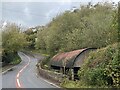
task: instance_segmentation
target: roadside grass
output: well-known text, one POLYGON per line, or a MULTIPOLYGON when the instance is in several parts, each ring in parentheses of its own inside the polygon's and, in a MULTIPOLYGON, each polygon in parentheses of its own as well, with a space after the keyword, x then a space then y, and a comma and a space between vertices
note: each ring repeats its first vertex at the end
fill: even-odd
POLYGON ((15 65, 20 63, 21 61, 20 57, 18 56, 17 56, 8 64, 13 65, 15 65))
POLYGON ((45 54, 41 54, 44 56, 50 57, 49 56, 51 55, 45 54))
POLYGON ((18 59, 16 60, 15 60, 9 63, 12 65, 15 65, 20 63, 22 61, 18 59))
POLYGON ((27 49, 26 51, 30 51, 28 52, 35 54, 39 54, 46 57, 51 56, 44 51, 42 50, 37 50, 35 49, 31 50, 27 49))
POLYGON ((7 65, 3 67, 1 67, 2 71, 1 69, 0 73, 6 71, 8 69, 13 67, 15 65, 7 65))
POLYGON ((41 68, 43 69, 50 70, 50 66, 49 68, 50 64, 49 66, 50 58, 52 57, 48 56, 45 56, 47 57, 43 59, 41 63, 41 68))
POLYGON ((5 62, 4 60, 2 64, 1 65, 1 69, 0 67, 1 71, 0 72, 3 72, 7 70, 8 69, 9 69, 18 64, 21 62, 21 59, 17 53, 9 53, 4 57, 1 58, 7 61, 5 62))
POLYGON ((0 73, 5 71, 10 68, 11 68, 16 65, 20 63, 21 61, 20 57, 19 56, 15 56, 11 62, 2 67, 1 66, 1 70, 0 73))
POLYGON ((28 51, 34 54, 41 55, 46 58, 43 58, 41 65, 41 67, 48 70, 49 68, 49 64, 48 66, 49 62, 50 58, 51 58, 49 54, 45 53, 44 51, 38 50, 30 50, 28 51))
POLYGON ((34 49, 36 50, 30 50, 31 52, 40 54, 44 56, 51 56, 45 52, 47 51, 39 50, 34 49))
POLYGON ((49 62, 50 58, 51 58, 49 54, 48 54, 42 50, 30 49, 25 50, 27 51, 22 51, 30 54, 31 54, 36 57, 41 56, 45 57, 41 60, 39 61, 38 62, 37 66, 40 62, 41 64, 40 64, 43 69, 49 70, 50 69, 49 66, 49 62), (41 61, 42 61, 43 62, 41 62, 41 61))

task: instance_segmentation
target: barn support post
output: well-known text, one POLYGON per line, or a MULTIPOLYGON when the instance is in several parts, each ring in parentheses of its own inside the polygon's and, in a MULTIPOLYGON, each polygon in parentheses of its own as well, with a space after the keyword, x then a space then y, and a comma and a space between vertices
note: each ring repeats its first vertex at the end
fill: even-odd
POLYGON ((61 67, 61 73, 64 74, 65 70, 64 71, 64 67, 65 66, 61 67))
POLYGON ((72 67, 71 72, 71 79, 74 80, 74 69, 72 67))
POLYGON ((63 68, 63 73, 64 75, 66 70, 65 69, 65 65, 63 68))
POLYGON ((60 73, 63 73, 63 70, 61 66, 60 69, 60 73))

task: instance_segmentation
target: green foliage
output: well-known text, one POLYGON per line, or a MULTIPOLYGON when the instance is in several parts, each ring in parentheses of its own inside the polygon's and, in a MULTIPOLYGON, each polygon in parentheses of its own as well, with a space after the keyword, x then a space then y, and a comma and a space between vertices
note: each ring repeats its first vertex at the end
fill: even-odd
POLYGON ((71 81, 67 79, 64 79, 61 84, 62 87, 67 88, 80 88, 78 82, 79 81, 71 81))
POLYGON ((66 79, 61 83, 61 86, 67 88, 114 88, 112 87, 116 88, 120 88, 120 55, 119 51, 120 49, 118 44, 120 44, 120 43, 115 43, 117 44, 110 45, 105 48, 99 49, 96 51, 90 53, 88 58, 86 59, 84 64, 82 66, 78 73, 78 74, 80 78, 80 80, 78 81, 70 81, 66 79))
POLYGON ((120 43, 120 1, 118 4, 118 40, 120 43))
POLYGON ((94 52, 92 52, 86 60, 86 61, 79 72, 80 80, 82 82, 87 86, 105 87, 107 86, 108 87, 120 87, 120 77, 119 79, 120 75, 120 58, 118 58, 119 53, 118 52, 118 48, 117 44, 114 44, 102 49, 100 49, 94 52))
POLYGON ((49 63, 50 57, 48 56, 45 58, 41 60, 43 61, 40 61, 41 65, 41 68, 46 69, 50 69, 49 65, 50 67, 49 63))
POLYGON ((64 13, 55 17, 47 26, 38 31, 37 36, 36 49, 40 49, 45 51, 51 55, 51 56, 59 52, 69 51, 82 48, 92 47, 99 48, 104 47, 110 44, 117 42, 118 34, 117 27, 117 23, 116 25, 117 20, 116 16, 117 14, 117 10, 113 8, 111 4, 107 3, 103 4, 98 4, 91 6, 83 6, 79 9, 73 12, 67 11, 64 13))
MULTIPOLYGON (((70 81, 68 81, 62 84, 65 86, 70 87, 119 87, 120 83, 119 76, 120 67, 118 50, 117 44, 113 44, 118 42, 119 35, 118 28, 118 20, 119 20, 118 16, 119 12, 117 12, 117 8, 115 8, 109 3, 103 3, 101 4, 99 3, 95 5, 91 5, 90 3, 86 6, 84 5, 80 7, 81 8, 73 11, 74 12, 68 11, 64 12, 64 13, 57 16, 47 25, 45 27, 38 31, 37 36, 36 49, 41 50, 42 52, 42 50, 50 55, 50 57, 54 55, 59 52, 71 51, 72 50, 78 49, 92 47, 97 48, 101 48, 103 49, 98 50, 95 52, 90 54, 90 55, 87 59, 85 64, 82 66, 80 72, 79 70, 79 75, 81 80, 77 83, 78 82, 74 82, 66 83, 70 81), (107 46, 110 45, 112 46, 107 46), (105 48, 102 47, 107 47, 105 48)), ((50 60, 46 61, 49 62, 49 61, 50 60)))
POLYGON ((7 25, 4 29, 2 33, 2 46, 5 51, 10 52, 15 52, 27 46, 27 43, 25 34, 24 34, 21 32, 19 31, 21 31, 19 27, 14 24, 9 24, 11 25, 7 25))
POLYGON ((18 51, 24 48, 28 45, 28 43, 26 39, 26 35, 23 33, 21 31, 20 27, 19 27, 14 24, 7 24, 7 26, 3 28, 2 35, 2 61, 6 63, 10 63, 14 58, 15 56, 16 58, 17 52, 18 51))
POLYGON ((27 47, 29 49, 35 49, 35 44, 36 32, 34 32, 31 28, 27 30, 24 32, 26 34, 26 38, 29 43, 27 47))
POLYGON ((10 63, 10 64, 15 65, 15 64, 19 64, 21 61, 20 57, 17 55, 16 54, 16 58, 15 56, 10 63))

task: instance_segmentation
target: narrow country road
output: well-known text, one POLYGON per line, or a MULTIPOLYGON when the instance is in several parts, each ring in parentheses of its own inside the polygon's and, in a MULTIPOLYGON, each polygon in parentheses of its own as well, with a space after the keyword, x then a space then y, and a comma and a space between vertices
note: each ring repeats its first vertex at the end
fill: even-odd
POLYGON ((50 84, 45 81, 44 80, 44 79, 40 77, 39 78, 37 74, 36 67, 37 59, 32 57, 33 56, 25 55, 24 53, 20 52, 17 54, 21 57, 22 61, 19 65, 15 66, 12 71, 10 71, 2 75, 2 88, 58 88, 50 84))

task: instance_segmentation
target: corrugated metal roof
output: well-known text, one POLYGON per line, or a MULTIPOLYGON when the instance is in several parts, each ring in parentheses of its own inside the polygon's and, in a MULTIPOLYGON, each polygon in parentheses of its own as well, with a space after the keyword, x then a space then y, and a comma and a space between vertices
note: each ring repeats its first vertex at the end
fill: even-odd
POLYGON ((64 65, 65 63, 66 65, 66 67, 71 67, 74 61, 74 60, 76 57, 77 56, 83 51, 87 49, 86 48, 84 49, 76 50, 69 52, 60 53, 54 56, 51 60, 51 65, 56 66, 63 67, 64 65))
POLYGON ((81 52, 86 49, 79 49, 81 50, 70 51, 72 52, 60 53, 58 54, 53 57, 52 60, 57 61, 65 59, 69 59, 69 60, 76 56, 81 52))
POLYGON ((97 49, 95 48, 84 48, 86 49, 73 50, 75 51, 68 52, 60 53, 54 56, 53 57, 50 62, 51 66, 55 66, 62 67, 64 66, 68 68, 73 68, 75 66, 79 67, 78 66, 80 67, 81 65, 82 63, 83 65, 83 61, 82 58, 78 60, 81 60, 79 61, 77 60, 79 55, 82 55, 83 52, 85 52, 87 53, 88 51, 88 54, 91 49, 92 51, 97 49), (80 64, 80 65, 76 65, 79 64, 80 64))

